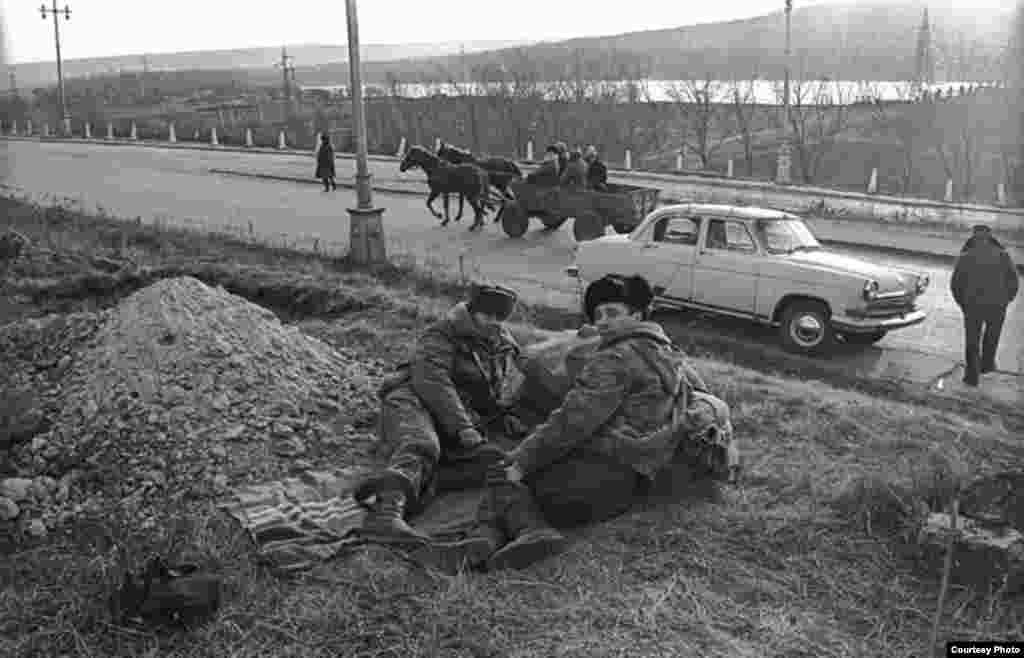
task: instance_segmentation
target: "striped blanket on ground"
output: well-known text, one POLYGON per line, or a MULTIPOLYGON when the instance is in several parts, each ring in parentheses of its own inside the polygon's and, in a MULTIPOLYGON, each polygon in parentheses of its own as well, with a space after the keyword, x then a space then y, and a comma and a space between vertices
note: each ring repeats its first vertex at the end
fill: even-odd
MULTIPOLYGON (((280 573, 293 573, 309 569, 319 563, 340 556, 346 551, 367 543, 355 533, 366 516, 366 510, 357 504, 350 495, 357 483, 369 471, 356 467, 332 471, 309 471, 283 480, 242 487, 233 492, 230 500, 220 507, 240 523, 254 541, 258 558, 280 573)), ((477 513, 483 491, 477 490, 447 493, 439 497, 411 521, 412 525, 435 539, 450 539, 462 535, 477 523, 477 513)))

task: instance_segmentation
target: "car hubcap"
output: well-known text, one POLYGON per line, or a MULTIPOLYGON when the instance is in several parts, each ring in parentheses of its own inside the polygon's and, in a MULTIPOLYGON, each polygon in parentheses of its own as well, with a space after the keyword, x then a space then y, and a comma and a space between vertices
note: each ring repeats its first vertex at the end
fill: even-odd
POLYGON ((791 333, 795 341, 804 346, 813 346, 817 344, 821 341, 824 331, 824 326, 818 318, 812 315, 801 315, 793 322, 791 333))

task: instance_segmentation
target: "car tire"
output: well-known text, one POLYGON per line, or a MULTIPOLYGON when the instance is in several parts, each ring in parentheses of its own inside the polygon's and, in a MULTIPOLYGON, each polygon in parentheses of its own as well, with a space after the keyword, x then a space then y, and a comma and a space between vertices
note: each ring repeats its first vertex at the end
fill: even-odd
POLYGON ((612 225, 617 234, 629 234, 634 230, 635 226, 632 226, 621 223, 616 223, 612 225))
POLYGON ((604 235, 604 230, 605 226, 603 218, 595 212, 581 212, 574 220, 573 231, 574 237, 577 242, 582 242, 592 240, 604 235))
POLYGON ((503 206, 503 210, 501 214, 501 222, 504 232, 510 237, 515 238, 519 238, 527 231, 529 224, 529 218, 524 208, 517 201, 508 201, 503 206))
POLYGON ((788 351, 801 354, 814 355, 825 353, 834 345, 835 335, 830 323, 830 315, 826 306, 820 302, 804 300, 790 303, 783 312, 780 333, 783 347, 788 351))
POLYGON ((873 344, 884 338, 888 332, 883 330, 867 333, 848 333, 842 334, 843 341, 852 345, 863 345, 865 346, 873 344))

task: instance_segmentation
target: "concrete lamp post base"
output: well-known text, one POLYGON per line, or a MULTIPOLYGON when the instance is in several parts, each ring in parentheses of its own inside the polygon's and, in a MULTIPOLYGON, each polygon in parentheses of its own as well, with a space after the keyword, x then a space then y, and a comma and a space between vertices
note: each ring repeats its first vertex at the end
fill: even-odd
POLYGON ((382 264, 387 263, 386 248, 382 222, 383 208, 372 208, 349 208, 350 220, 350 243, 349 258, 352 263, 361 265, 382 264))

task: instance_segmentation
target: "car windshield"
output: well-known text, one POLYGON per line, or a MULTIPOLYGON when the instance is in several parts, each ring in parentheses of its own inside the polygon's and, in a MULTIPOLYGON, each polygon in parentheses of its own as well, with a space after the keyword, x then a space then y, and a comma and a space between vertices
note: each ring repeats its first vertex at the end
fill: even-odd
POLYGON ((821 245, 801 219, 797 218, 758 220, 756 224, 758 233, 768 253, 790 253, 801 250, 811 250, 821 248, 821 245))

